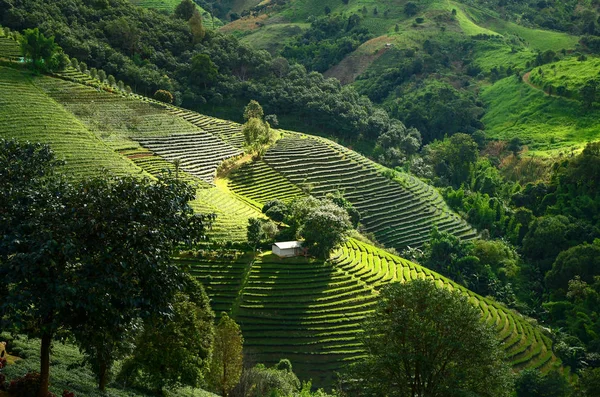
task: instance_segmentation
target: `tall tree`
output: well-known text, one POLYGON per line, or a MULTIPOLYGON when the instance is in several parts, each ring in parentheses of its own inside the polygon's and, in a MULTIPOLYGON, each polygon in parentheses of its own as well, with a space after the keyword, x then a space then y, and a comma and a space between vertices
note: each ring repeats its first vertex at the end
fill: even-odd
POLYGON ((197 8, 194 8, 192 15, 188 21, 189 26, 192 34, 193 43, 196 44, 200 42, 204 39, 206 32, 203 26, 202 17, 200 13, 197 8))
POLYGON ((353 366, 346 376, 346 394, 354 396, 442 396, 446 397, 472 395, 487 396, 509 396, 511 392, 511 370, 504 361, 504 355, 493 329, 481 321, 481 312, 474 307, 461 292, 439 288, 430 280, 416 280, 405 284, 395 283, 388 286, 381 292, 375 312, 367 318, 364 324, 363 340, 367 357, 353 366))
POLYGON ((182 273, 171 261, 171 252, 180 241, 193 242, 203 237, 205 217, 194 215, 187 203, 194 197, 194 189, 180 181, 169 179, 154 181, 131 178, 100 178, 68 183, 53 173, 55 162, 51 151, 45 146, 2 141, 0 169, 0 274, 9 291, 0 303, 2 317, 11 329, 41 337, 41 379, 40 396, 46 397, 48 385, 50 345, 57 332, 63 329, 72 331, 79 345, 95 365, 101 389, 105 386, 110 367, 127 336, 127 332, 137 319, 168 312, 175 293, 181 288, 183 281, 182 273))
POLYGON ((350 219, 346 210, 331 202, 325 201, 318 207, 310 212, 306 217, 298 233, 305 239, 304 246, 315 256, 323 258, 327 258, 331 250, 336 246, 344 241, 352 227, 350 219))
POLYGON ((38 396, 47 397, 49 381, 50 347, 53 337, 64 325, 65 305, 75 297, 70 287, 75 285, 75 278, 67 259, 73 252, 75 243, 68 229, 69 221, 68 210, 62 195, 70 186, 55 175, 54 168, 59 164, 48 146, 37 144, 21 144, 13 140, 0 139, 0 276, 7 292, 0 301, 0 317, 2 329, 9 329, 41 338, 40 363, 41 384, 38 396))
POLYGON ((182 0, 180 4, 179 3, 175 9, 174 14, 175 17, 187 21, 193 16, 194 10, 196 10, 196 4, 191 0, 182 0))
POLYGON ((129 376, 129 380, 149 386, 158 392, 182 386, 199 387, 204 380, 205 374, 209 367, 214 334, 213 329, 214 314, 210 308, 209 299, 200 283, 189 275, 184 293, 177 294, 174 305, 172 317, 155 316, 147 320, 144 325, 144 330, 137 340, 136 347, 131 358, 124 365, 125 371, 129 376))
POLYGON ((34 68, 42 70, 47 69, 51 69, 50 65, 52 57, 58 52, 60 48, 54 41, 54 36, 47 38, 44 34, 40 32, 38 28, 26 29, 19 39, 20 46, 24 56, 28 60, 30 60, 34 68))
POLYGON ((215 330, 214 351, 209 374, 213 388, 221 393, 225 397, 229 395, 229 393, 238 382, 241 376, 243 367, 243 358, 242 353, 244 340, 239 325, 224 312, 215 330))

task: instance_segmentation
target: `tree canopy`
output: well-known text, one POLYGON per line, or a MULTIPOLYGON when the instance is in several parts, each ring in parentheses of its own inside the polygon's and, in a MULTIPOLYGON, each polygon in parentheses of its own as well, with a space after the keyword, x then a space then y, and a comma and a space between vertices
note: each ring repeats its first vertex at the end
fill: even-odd
POLYGON ((468 395, 491 396, 509 396, 511 391, 511 370, 504 361, 504 354, 492 328, 481 321, 481 313, 458 291, 451 291, 437 287, 431 280, 415 280, 405 284, 393 283, 382 290, 375 312, 366 319, 362 338, 367 354, 365 359, 353 365, 344 378, 345 395, 358 396, 463 396, 468 395))
POLYGON ((194 215, 188 203, 194 196, 194 189, 180 180, 164 179, 153 181, 146 179, 108 177, 69 182, 55 173, 56 160, 47 146, 21 143, 2 140, 0 154, 3 158, 0 164, 0 212, 2 219, 0 226, 0 274, 9 291, 0 303, 0 317, 7 329, 42 337, 41 366, 42 384, 40 395, 46 396, 48 384, 50 343, 60 330, 70 330, 83 352, 93 361, 101 388, 106 382, 106 376, 136 320, 154 315, 168 314, 175 295, 184 282, 180 268, 171 263, 171 254, 178 243, 203 240, 206 221, 204 216, 194 215))

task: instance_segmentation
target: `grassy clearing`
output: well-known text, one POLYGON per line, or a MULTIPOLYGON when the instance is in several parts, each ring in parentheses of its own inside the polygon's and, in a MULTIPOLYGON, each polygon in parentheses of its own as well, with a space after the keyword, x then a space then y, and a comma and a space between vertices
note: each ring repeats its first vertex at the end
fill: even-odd
POLYGON ((274 54, 281 50, 286 43, 289 40, 297 35, 301 34, 303 30, 309 26, 309 24, 293 23, 280 23, 278 24, 266 25, 257 30, 250 30, 251 33, 243 37, 241 41, 250 45, 254 48, 266 50, 273 54, 274 54))
POLYGON ((0 67, 0 137, 47 143, 53 148, 59 158, 66 160, 65 170, 71 175, 84 176, 113 174, 117 175, 138 174, 142 171, 129 160, 117 154, 91 132, 75 117, 33 84, 49 78, 33 76, 27 72, 4 67, 0 67))
POLYGON ((580 102, 558 97, 550 97, 541 92, 518 80, 513 76, 499 81, 482 91, 482 99, 486 102, 488 109, 482 120, 486 126, 486 134, 492 138, 507 140, 517 137, 521 138, 529 147, 529 152, 536 155, 554 155, 561 151, 565 151, 580 148, 588 142, 600 139, 600 111, 597 107, 593 109, 586 109, 580 102))
POLYGON ((527 62, 535 59, 536 52, 529 48, 510 44, 504 40, 486 40, 484 41, 477 41, 475 47, 475 62, 483 71, 487 73, 494 67, 498 68, 502 67, 505 69, 510 66, 520 69, 525 69, 527 62))
MULTIPOLYGON (((143 7, 165 12, 172 13, 175 9, 181 2, 181 0, 129 0, 134 4, 143 7)), ((212 29, 217 28, 223 25, 223 24, 219 19, 215 18, 211 18, 210 13, 203 9, 203 8, 196 4, 196 6, 201 14, 203 18, 203 23, 206 28, 212 29)))
MULTIPOLYGON (((76 396, 97 397, 111 396, 116 397, 124 397, 153 396, 153 393, 127 388, 114 382, 109 384, 105 393, 101 393, 97 388, 96 378, 88 366, 82 365, 84 357, 75 346, 69 343, 62 343, 54 342, 51 358, 51 366, 50 391, 60 396, 65 389, 74 392, 76 396)), ((39 360, 40 341, 36 339, 28 339, 21 337, 13 340, 8 334, 2 334, 1 339, 10 341, 12 351, 22 358, 13 365, 8 365, 4 371, 9 379, 34 371, 39 372, 40 365, 39 360)), ((173 397, 195 396, 200 397, 211 397, 216 395, 200 389, 193 389, 186 388, 179 390, 169 391, 167 395, 173 397)))
POLYGON ((512 34, 522 38, 526 41, 529 47, 536 50, 543 51, 550 50, 559 51, 563 49, 574 49, 580 38, 565 33, 546 30, 536 29, 525 27, 512 22, 505 21, 500 19, 494 19, 489 22, 489 28, 501 34, 512 34))
POLYGON ((556 88, 562 86, 566 90, 563 95, 568 97, 575 98, 579 97, 579 90, 584 86, 587 81, 594 79, 600 79, 600 58, 591 57, 584 61, 578 61, 576 56, 556 62, 532 69, 530 76, 530 81, 538 87, 546 87, 550 85, 554 87, 554 92, 556 92, 556 88))

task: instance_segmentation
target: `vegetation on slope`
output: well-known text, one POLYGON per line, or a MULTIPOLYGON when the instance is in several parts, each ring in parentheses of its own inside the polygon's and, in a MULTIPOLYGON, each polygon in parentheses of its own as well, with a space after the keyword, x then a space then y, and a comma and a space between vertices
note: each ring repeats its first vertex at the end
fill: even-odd
POLYGON ((513 76, 499 81, 482 92, 482 99, 486 102, 488 109, 482 120, 487 126, 486 133, 492 138, 508 141, 514 138, 519 138, 529 149, 533 153, 547 154, 579 149, 587 143, 599 139, 599 114, 596 108, 588 109, 581 102, 561 97, 549 96, 540 89, 534 88, 524 83, 520 79, 513 76))

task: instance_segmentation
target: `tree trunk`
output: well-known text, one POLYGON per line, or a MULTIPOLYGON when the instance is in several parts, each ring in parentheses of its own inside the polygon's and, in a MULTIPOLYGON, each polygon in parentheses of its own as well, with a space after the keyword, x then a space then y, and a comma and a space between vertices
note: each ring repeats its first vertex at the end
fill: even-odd
POLYGON ((40 369, 40 387, 38 391, 37 397, 47 397, 48 393, 49 383, 49 375, 50 353, 50 347, 52 338, 51 334, 44 333, 42 336, 41 345, 40 358, 41 362, 40 369))
POLYGON ((107 365, 104 360, 101 360, 99 364, 99 390, 104 391, 105 391, 106 386, 108 381, 108 374, 107 365))

